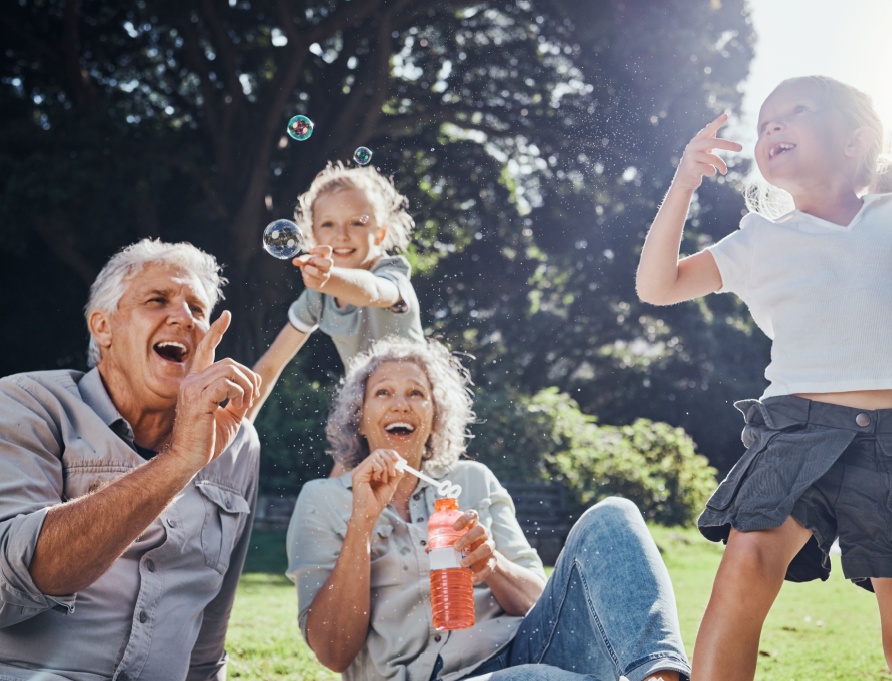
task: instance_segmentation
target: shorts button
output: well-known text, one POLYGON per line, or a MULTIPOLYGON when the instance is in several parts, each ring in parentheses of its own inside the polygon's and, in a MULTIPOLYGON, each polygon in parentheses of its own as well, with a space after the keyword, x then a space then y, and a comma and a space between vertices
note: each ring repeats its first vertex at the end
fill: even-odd
POLYGON ((865 413, 859 413, 855 418, 856 424, 861 427, 866 427, 870 425, 871 421, 870 416, 865 413))

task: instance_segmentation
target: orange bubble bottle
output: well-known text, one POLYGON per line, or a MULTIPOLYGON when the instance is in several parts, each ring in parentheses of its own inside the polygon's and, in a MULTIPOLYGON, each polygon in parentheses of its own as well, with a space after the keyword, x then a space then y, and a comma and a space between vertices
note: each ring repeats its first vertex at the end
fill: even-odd
POLYGON ((475 619, 472 576, 471 568, 459 566, 462 554, 454 550, 453 545, 466 531, 453 529, 453 524, 461 515, 456 497, 435 499, 435 511, 428 521, 428 541, 430 561, 430 578, 432 611, 434 628, 440 630, 452 630, 468 628, 474 625, 475 619))

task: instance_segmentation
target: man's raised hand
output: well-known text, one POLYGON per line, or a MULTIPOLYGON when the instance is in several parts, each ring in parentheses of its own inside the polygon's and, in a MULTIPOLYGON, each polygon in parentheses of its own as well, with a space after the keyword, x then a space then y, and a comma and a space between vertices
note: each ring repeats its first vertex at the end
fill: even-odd
POLYGON ((247 367, 227 357, 215 362, 215 351, 231 322, 231 314, 225 310, 210 327, 195 349, 189 373, 181 382, 171 445, 171 449, 190 463, 196 472, 219 455, 233 440, 247 411, 259 395, 260 376, 247 367))

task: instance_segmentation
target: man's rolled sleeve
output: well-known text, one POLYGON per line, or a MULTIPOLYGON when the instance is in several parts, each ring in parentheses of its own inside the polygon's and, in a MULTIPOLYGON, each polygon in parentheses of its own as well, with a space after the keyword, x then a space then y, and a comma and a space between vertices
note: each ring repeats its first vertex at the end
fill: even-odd
POLYGON ((0 381, 0 629, 28 619, 51 608, 60 607, 70 611, 74 609, 76 595, 46 596, 33 583, 29 568, 48 509, 62 501, 62 472, 56 424, 31 392, 40 388, 21 376, 11 376, 0 381))
POLYGON ((29 572, 29 567, 48 508, 25 515, 18 516, 0 523, 0 629, 26 620, 51 608, 58 607, 63 608, 69 612, 73 611, 76 598, 75 594, 64 596, 49 596, 42 593, 35 585, 29 572))

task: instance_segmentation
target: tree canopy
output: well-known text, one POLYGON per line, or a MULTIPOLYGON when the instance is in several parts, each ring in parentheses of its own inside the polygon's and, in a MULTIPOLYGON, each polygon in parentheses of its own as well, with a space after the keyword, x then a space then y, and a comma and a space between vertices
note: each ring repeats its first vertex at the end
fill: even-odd
MULTIPOLYGON (((758 394, 767 348, 736 301, 724 296, 662 310, 640 304, 633 293, 637 252, 685 142, 719 110, 738 107, 754 40, 744 0, 592 0, 521 0, 469 2, 465 0, 254 0, 106 3, 95 0, 16 0, 0 8, 2 42, 0 150, 0 258, 7 295, 2 304, 5 344, 2 373, 82 364, 87 331, 80 315, 90 281, 113 252, 143 236, 192 241, 227 265, 226 306, 235 316, 223 350, 250 364, 285 321, 285 309, 301 288, 291 265, 271 258, 260 247, 260 233, 271 219, 291 216, 296 197, 328 160, 348 160, 360 144, 374 150, 374 161, 409 197, 418 228, 410 252, 425 326, 455 349, 474 355, 472 372, 482 391, 505 384, 530 393, 555 385, 603 423, 629 423, 642 416, 683 426, 715 464, 725 468, 739 453, 731 399, 758 394), (286 136, 285 124, 296 113, 315 121, 313 136, 300 143, 286 136)), ((684 246, 689 251, 736 228, 743 202, 730 183, 716 181, 700 191, 684 246)), ((331 345, 322 337, 305 349, 300 369, 309 379, 328 385, 340 369, 331 345)))

